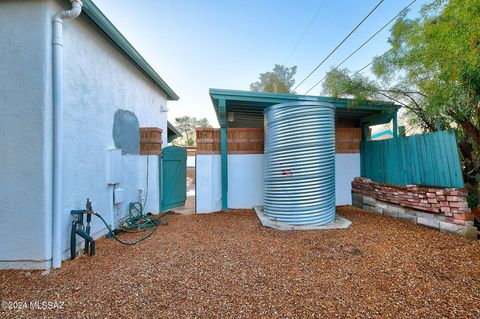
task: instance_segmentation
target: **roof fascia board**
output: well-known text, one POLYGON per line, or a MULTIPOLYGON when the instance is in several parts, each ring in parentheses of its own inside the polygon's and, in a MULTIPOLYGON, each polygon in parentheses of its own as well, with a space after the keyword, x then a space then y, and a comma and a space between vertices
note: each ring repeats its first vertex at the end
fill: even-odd
MULTIPOLYGON (((171 122, 167 121, 167 130, 171 130, 174 134, 180 137, 181 135, 182 137, 182 134, 171 122)), ((168 135, 168 132, 167 133, 168 135)))
POLYGON ((363 117, 361 120, 362 123, 367 125, 370 126, 388 123, 392 120, 393 116, 393 113, 381 113, 379 114, 371 115, 363 117))
POLYGON ((272 103, 277 104, 292 101, 319 101, 334 104, 337 108, 369 110, 376 110, 380 111, 389 109, 393 111, 398 110, 400 106, 386 102, 381 102, 373 101, 367 104, 363 103, 355 106, 349 105, 352 100, 348 99, 336 99, 328 97, 318 96, 299 95, 258 92, 239 91, 235 90, 210 89, 210 95, 215 108, 218 108, 216 101, 220 99, 224 99, 228 101, 239 101, 263 103, 272 103))

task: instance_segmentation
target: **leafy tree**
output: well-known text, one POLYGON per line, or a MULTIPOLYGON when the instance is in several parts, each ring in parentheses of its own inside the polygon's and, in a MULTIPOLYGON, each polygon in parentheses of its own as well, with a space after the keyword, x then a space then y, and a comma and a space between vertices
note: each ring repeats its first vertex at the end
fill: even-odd
POLYGON ((258 91, 278 93, 293 93, 292 88, 295 82, 294 77, 297 70, 297 66, 287 67, 279 64, 275 64, 273 70, 268 72, 261 73, 258 78, 260 80, 250 84, 250 91, 258 91))
POLYGON ((182 134, 182 137, 177 138, 173 142, 174 145, 185 146, 194 146, 196 142, 196 138, 195 129, 198 127, 211 127, 211 126, 206 118, 197 119, 196 117, 183 116, 175 119, 175 124, 178 129, 182 134))
POLYGON ((392 27, 389 42, 391 49, 384 54, 375 58, 372 65, 373 79, 345 70, 334 69, 328 72, 323 91, 334 96, 353 96, 359 100, 378 99, 391 99, 404 106, 409 123, 420 128, 424 131, 433 131, 439 128, 456 129, 462 161, 464 166, 464 178, 470 191, 478 193, 479 168, 478 161, 480 154, 480 5, 478 0, 435 0, 422 7, 419 18, 412 20, 401 16, 392 27))
POLYGON ((195 127, 211 127, 211 126, 208 121, 207 118, 202 118, 197 120, 194 117, 194 123, 195 121, 196 120, 195 127))

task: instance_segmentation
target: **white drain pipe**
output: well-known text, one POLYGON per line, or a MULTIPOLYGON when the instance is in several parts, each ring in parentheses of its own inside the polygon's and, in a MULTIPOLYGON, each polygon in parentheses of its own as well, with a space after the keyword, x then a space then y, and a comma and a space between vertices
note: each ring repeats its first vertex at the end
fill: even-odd
POLYGON ((61 266, 62 258, 62 224, 63 204, 63 60, 63 21, 69 19, 74 19, 81 14, 83 3, 79 0, 70 0, 72 5, 72 9, 59 12, 53 17, 53 31, 52 42, 53 64, 53 85, 52 89, 53 99, 53 224, 52 247, 52 268, 58 268, 61 266))

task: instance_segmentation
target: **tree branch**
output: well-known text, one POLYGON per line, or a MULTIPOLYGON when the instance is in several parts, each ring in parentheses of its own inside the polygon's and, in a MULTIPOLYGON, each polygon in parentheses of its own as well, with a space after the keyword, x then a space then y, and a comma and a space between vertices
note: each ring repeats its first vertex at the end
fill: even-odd
POLYGON ((477 146, 480 145, 480 130, 472 123, 470 119, 466 118, 459 118, 455 112, 453 110, 449 109, 448 111, 447 109, 447 114, 457 121, 465 131, 467 134, 469 136, 476 142, 477 146))

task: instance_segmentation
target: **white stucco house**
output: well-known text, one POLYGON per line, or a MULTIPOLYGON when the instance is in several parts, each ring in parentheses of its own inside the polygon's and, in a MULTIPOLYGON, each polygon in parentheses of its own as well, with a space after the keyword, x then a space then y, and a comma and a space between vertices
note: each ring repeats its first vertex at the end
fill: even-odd
MULTIPOLYGON (((0 207, 0 268, 34 268, 43 269, 60 266, 62 260, 68 258, 70 224, 73 218, 69 214, 72 209, 83 209, 87 197, 92 201, 94 209, 102 214, 113 225, 126 215, 128 203, 134 201, 146 201, 145 211, 158 212, 159 206, 158 155, 140 155, 138 144, 139 136, 138 129, 144 127, 162 128, 163 145, 167 146, 167 101, 179 99, 174 92, 90 0, 77 1, 55 0, 0 0, 0 62, 0 207)), ((98 219, 93 218, 92 235, 97 238, 105 233, 105 229, 98 219)))

